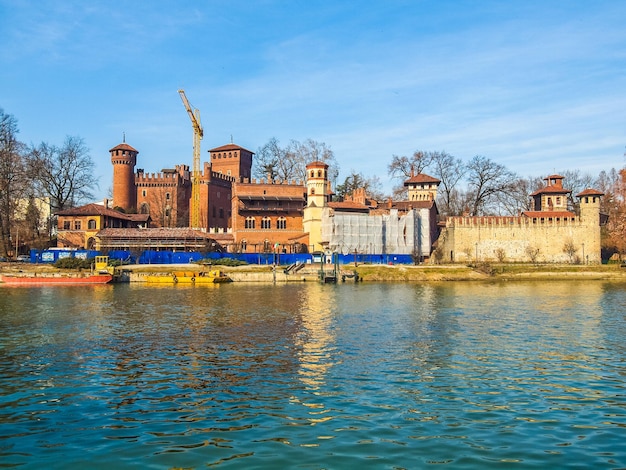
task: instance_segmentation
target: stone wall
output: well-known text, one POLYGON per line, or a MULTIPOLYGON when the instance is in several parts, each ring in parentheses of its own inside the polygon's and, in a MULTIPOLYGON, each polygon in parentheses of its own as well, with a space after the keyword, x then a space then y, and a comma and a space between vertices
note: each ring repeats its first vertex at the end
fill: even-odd
POLYGON ((599 222, 579 217, 571 217, 550 220, 521 216, 517 217, 451 217, 447 221, 438 243, 442 262, 476 262, 486 261, 571 263, 576 262, 601 263, 599 222))

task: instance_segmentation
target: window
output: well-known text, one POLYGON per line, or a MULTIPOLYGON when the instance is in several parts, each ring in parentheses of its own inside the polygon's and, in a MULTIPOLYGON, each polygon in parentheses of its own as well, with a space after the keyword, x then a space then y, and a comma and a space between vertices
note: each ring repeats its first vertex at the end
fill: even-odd
POLYGON ((287 228, 287 222, 285 217, 281 217, 277 219, 276 227, 277 229, 281 229, 283 230, 287 228))
POLYGON ((558 197, 557 195, 556 199, 556 203, 557 205, 561 205, 561 197, 558 197))
POLYGON ((63 229, 66 230, 70 230, 70 221, 66 220, 63 223, 63 229))
POLYGON ((75 222, 74 220, 74 230, 81 230, 81 222, 80 220, 76 220, 75 222))
POLYGON ((146 197, 147 195, 147 191, 148 190, 144 189, 142 191, 142 197, 146 197))
POLYGON ((91 218, 88 222, 88 229, 92 230, 96 229, 96 220, 92 219, 91 218))
POLYGON ((264 229, 270 229, 271 227, 271 219, 268 217, 264 217, 262 220, 261 224, 261 228, 264 229))
POLYGON ((245 221, 245 229, 254 229, 255 227, 255 219, 252 217, 247 217, 245 221))
POLYGON ((168 191, 165 196, 166 196, 166 200, 170 200, 171 199, 171 195, 168 191))

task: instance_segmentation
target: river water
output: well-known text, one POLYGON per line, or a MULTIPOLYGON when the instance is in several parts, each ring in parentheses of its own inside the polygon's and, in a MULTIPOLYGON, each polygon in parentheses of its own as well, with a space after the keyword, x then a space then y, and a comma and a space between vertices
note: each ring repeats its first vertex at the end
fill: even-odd
POLYGON ((461 282, 418 284, 242 284, 160 287, 137 285, 37 288, 0 288, 0 466, 26 469, 105 468, 379 469, 426 468, 626 468, 626 285, 601 281, 491 283, 461 282))

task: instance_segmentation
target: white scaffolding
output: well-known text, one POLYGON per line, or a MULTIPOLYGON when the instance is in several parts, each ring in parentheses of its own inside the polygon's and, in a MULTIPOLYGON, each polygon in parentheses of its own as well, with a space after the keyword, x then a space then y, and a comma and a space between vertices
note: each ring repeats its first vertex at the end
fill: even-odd
POLYGON ((370 254, 418 254, 422 256, 428 256, 431 250, 428 223, 423 223, 424 214, 428 219, 428 213, 422 214, 416 210, 410 210, 405 214, 399 215, 397 209, 392 209, 388 214, 376 215, 335 211, 329 208, 325 208, 322 217, 322 242, 327 244, 329 250, 345 254, 356 252, 370 254))

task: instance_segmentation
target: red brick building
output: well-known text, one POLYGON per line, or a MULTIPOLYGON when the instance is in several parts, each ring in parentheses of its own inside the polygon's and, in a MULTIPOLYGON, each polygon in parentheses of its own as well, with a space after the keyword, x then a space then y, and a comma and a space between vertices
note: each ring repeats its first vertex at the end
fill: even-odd
POLYGON ((232 251, 243 252, 264 252, 277 251, 291 253, 304 251, 308 242, 308 236, 304 237, 303 226, 303 213, 306 189, 303 183, 297 182, 285 182, 251 181, 247 180, 235 183, 233 187, 232 222, 233 244, 232 251))

